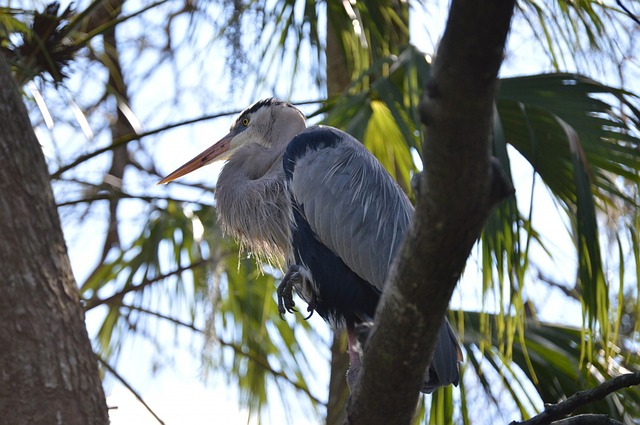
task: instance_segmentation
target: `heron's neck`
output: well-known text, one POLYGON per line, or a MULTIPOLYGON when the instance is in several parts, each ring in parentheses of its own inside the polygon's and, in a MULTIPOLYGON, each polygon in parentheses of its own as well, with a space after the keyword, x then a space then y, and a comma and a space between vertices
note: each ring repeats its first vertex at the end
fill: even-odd
POLYGON ((238 149, 229 159, 223 170, 233 170, 238 172, 234 177, 238 179, 257 180, 263 178, 268 178, 270 174, 277 173, 278 170, 282 168, 282 157, 285 149, 268 148, 255 144, 249 144, 238 149))
POLYGON ((217 209, 220 222, 224 231, 232 236, 253 252, 266 258, 277 264, 281 264, 286 255, 289 242, 289 201, 284 188, 284 172, 282 166, 282 157, 284 149, 266 149, 258 145, 248 145, 237 150, 232 156, 222 170, 216 186, 217 209))

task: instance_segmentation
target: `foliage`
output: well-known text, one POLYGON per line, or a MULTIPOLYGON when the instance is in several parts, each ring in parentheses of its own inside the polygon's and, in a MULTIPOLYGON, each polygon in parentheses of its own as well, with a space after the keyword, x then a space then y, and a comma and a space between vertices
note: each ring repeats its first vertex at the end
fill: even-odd
POLYGON ((66 40, 69 28, 68 21, 73 12, 70 5, 60 13, 60 3, 53 2, 47 5, 42 12, 34 11, 32 23, 29 28, 15 17, 16 11, 6 8, 2 8, 3 18, 0 24, 0 46, 14 69, 18 82, 24 82, 48 72, 55 83, 60 83, 66 76, 63 71, 64 67, 68 65, 78 47, 69 44, 66 40), (16 33, 20 35, 20 43, 13 43, 16 33))
MULTIPOLYGON (((38 67, 27 61, 14 62, 16 74, 25 85, 32 117, 47 150, 58 202, 72 245, 78 228, 96 238, 96 227, 116 226, 121 235, 119 243, 107 244, 81 286, 88 317, 100 317, 100 326, 94 336, 96 350, 113 365, 131 340, 148 339, 160 354, 167 334, 189 333, 204 339, 203 361, 209 371, 224 373, 241 391, 241 403, 259 417, 273 385, 321 416, 325 389, 318 391, 307 348, 327 345, 308 321, 282 321, 277 317, 273 295, 278 272, 254 261, 219 233, 209 186, 184 181, 164 190, 153 186, 163 170, 179 163, 176 152, 188 156, 198 149, 182 142, 178 150, 166 147, 184 140, 212 138, 202 130, 208 121, 228 116, 264 93, 300 98, 323 92, 326 81, 326 21, 337 32, 352 83, 342 95, 322 101, 308 116, 349 131, 371 150, 408 193, 421 151, 419 103, 431 67, 423 52, 409 43, 408 13, 425 13, 421 5, 393 1, 323 2, 284 0, 276 2, 187 2, 127 3, 90 29, 89 16, 101 7, 98 0, 77 6, 77 13, 45 9, 58 17, 53 43, 36 55, 38 67), (126 145, 124 174, 115 179, 108 172, 117 159, 111 152, 126 145), (108 52, 102 35, 117 27, 116 53, 108 52), (55 82, 67 73, 70 77, 54 90, 37 77, 45 70, 55 82), (114 131, 123 114, 136 132, 122 135, 114 131), (109 85, 110 80, 123 83, 130 102, 109 85), (114 56, 122 63, 122 73, 113 65, 114 56)), ((476 261, 479 299, 474 304, 483 313, 459 312, 455 315, 466 353, 465 378, 459 390, 449 388, 424 401, 423 411, 432 423, 470 422, 478 395, 501 404, 495 389, 498 384, 511 398, 514 411, 527 418, 540 409, 541 402, 551 402, 628 369, 637 371, 637 295, 640 272, 640 246, 637 235, 639 114, 637 94, 610 86, 578 73, 554 73, 502 79, 496 102, 494 153, 511 176, 518 157, 531 164, 532 186, 544 186, 560 213, 575 251, 572 263, 555 263, 576 278, 559 286, 571 295, 564 303, 580 303, 582 329, 536 321, 536 292, 549 290, 536 275, 540 254, 561 259, 534 197, 514 197, 495 210, 479 242, 476 261), (621 317, 633 324, 621 333, 621 317)), ((627 17, 614 6, 593 1, 562 2, 550 1, 519 1, 520 19, 530 24, 555 71, 577 68, 586 72, 605 71, 607 61, 624 66, 630 58, 623 46, 627 17)), ((0 16, 0 46, 15 58, 25 58, 26 41, 48 40, 28 10, 4 8, 0 16)), ((591 408, 620 419, 637 414, 638 393, 629 390, 591 408)), ((293 403, 283 394, 282 403, 293 403)))

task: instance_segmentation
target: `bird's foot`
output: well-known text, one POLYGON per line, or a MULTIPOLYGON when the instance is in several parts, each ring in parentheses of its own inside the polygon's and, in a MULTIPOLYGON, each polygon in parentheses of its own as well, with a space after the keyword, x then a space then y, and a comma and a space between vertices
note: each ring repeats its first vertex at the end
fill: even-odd
POLYGON ((295 304, 293 300, 293 290, 295 286, 302 283, 302 276, 299 269, 299 266, 293 264, 283 278, 277 289, 278 307, 280 318, 284 320, 284 315, 286 312, 293 313, 297 311, 295 308, 295 304))

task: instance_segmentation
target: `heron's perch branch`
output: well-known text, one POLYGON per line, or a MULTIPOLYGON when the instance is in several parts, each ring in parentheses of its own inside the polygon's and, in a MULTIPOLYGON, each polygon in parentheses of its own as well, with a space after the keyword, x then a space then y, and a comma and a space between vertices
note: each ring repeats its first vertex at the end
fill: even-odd
POLYGON ((510 184, 506 184, 490 154, 493 109, 497 75, 514 7, 514 0, 479 3, 466 0, 454 0, 451 5, 447 26, 437 53, 423 102, 422 119, 426 127, 426 142, 424 146, 425 170, 422 176, 413 222, 390 275, 376 313, 376 322, 364 350, 363 367, 348 406, 348 424, 409 424, 414 413, 424 372, 432 357, 436 339, 452 293, 470 252, 493 206, 512 191, 510 184))
MULTIPOLYGON (((567 399, 554 405, 548 405, 542 413, 522 422, 513 421, 510 425, 542 425, 554 423, 561 423, 558 420, 570 414, 575 410, 590 403, 600 400, 621 389, 636 385, 640 385, 640 371, 619 376, 603 383, 591 389, 577 392, 567 399)), ((588 422, 589 423, 612 423, 610 422, 588 422)), ((565 424, 570 422, 561 422, 565 424)))

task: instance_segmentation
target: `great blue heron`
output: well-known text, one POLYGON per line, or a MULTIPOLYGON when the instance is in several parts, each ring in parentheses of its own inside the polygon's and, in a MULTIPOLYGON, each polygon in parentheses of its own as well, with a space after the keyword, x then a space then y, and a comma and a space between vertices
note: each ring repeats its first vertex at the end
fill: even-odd
MULTIPOLYGON (((291 104, 274 99, 266 99, 258 102, 243 111, 232 126, 230 132, 219 141, 159 182, 167 183, 216 160, 228 159, 221 172, 216 187, 217 210, 222 228, 256 253, 270 259, 285 258, 288 270, 277 289, 279 314, 294 311, 292 288, 309 304, 308 311, 315 311, 334 327, 346 326, 349 338, 350 371, 347 375, 349 385, 353 384, 360 365, 359 355, 354 348, 356 341, 354 328, 357 324, 372 320, 388 271, 412 217, 413 207, 404 192, 369 151, 353 137, 332 127, 318 126, 307 128, 304 115, 291 104)), ((440 386, 459 383, 458 362, 461 358, 460 349, 449 323, 445 320, 441 328, 437 348, 425 377, 423 392, 431 392, 440 386)))

